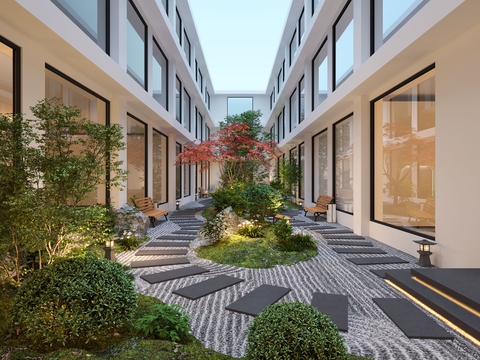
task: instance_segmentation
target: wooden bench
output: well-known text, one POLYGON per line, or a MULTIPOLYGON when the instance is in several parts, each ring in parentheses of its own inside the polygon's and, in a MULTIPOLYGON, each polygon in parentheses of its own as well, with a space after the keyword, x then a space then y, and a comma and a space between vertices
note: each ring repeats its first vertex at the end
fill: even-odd
POLYGON ((211 195, 207 192, 201 187, 199 187, 200 192, 200 196, 201 198, 210 196, 211 195))
POLYGON ((420 211, 410 211, 408 212, 409 220, 409 222, 411 218, 415 218, 417 222, 420 220, 430 220, 435 219, 435 201, 432 199, 427 199, 425 205, 424 210, 420 211))
POLYGON ((286 215, 278 214, 273 217, 273 223, 275 223, 278 219, 282 219, 282 218, 286 220, 288 224, 290 219, 291 220, 292 218, 286 215))
POLYGON ((334 198, 329 196, 321 195, 317 198, 316 205, 315 207, 304 207, 305 215, 306 217, 307 212, 310 212, 314 214, 315 220, 313 221, 316 221, 319 215, 327 212, 327 205, 331 203, 333 203, 332 202, 334 198))
POLYGON ((135 200, 135 204, 141 212, 148 216, 153 227, 155 227, 155 223, 154 225, 156 219, 161 216, 165 216, 165 219, 168 220, 167 216, 169 211, 165 210, 156 210, 153 201, 150 197, 146 197, 144 198, 140 198, 135 200))

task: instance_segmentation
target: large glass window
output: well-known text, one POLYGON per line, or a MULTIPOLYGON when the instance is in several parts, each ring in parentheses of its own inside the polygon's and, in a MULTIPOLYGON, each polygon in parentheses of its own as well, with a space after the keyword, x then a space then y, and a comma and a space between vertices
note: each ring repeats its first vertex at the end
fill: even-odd
MULTIPOLYGON (((176 169, 176 198, 177 200, 181 198, 182 196, 182 165, 177 165, 175 171, 176 169)), ((178 156, 182 151, 182 145, 178 143, 176 143, 176 156, 178 156)))
POLYGON ((298 22, 299 40, 298 38, 299 46, 301 43, 305 32, 305 28, 304 9, 302 9, 302 12, 298 22))
POLYGON ((305 80, 303 76, 299 83, 299 123, 301 123, 305 118, 305 80))
POLYGON ((15 99, 14 91, 15 83, 14 75, 15 73, 14 54, 15 50, 11 47, 1 42, 1 37, 0 39, 0 114, 7 114, 16 112, 20 109, 14 109, 14 101, 19 99, 15 99))
MULTIPOLYGON (((81 111, 81 116, 93 122, 108 126, 108 119, 107 115, 108 101, 77 83, 62 74, 57 71, 52 68, 47 68, 45 75, 45 97, 50 98, 57 97, 67 106, 77 106, 81 111)), ((107 199, 108 194, 105 185, 99 185, 96 191, 89 194, 88 198, 82 201, 82 205, 94 205, 98 203, 104 203, 107 199)), ((80 145, 73 148, 74 153, 79 154, 82 149, 80 145)), ((86 136, 78 134, 76 139, 86 136)), ((2 53, 0 51, 0 59, 2 53)))
POLYGON ((138 119, 129 114, 128 113, 127 120, 127 168, 128 172, 127 179, 127 199, 128 203, 132 204, 131 198, 134 196, 140 198, 147 196, 146 189, 147 170, 146 165, 146 160, 147 138, 146 133, 147 129, 146 125, 138 119))
POLYGON ((227 105, 228 111, 227 109, 228 116, 240 115, 244 112, 253 110, 253 98, 251 97, 229 97, 227 100, 227 105))
POLYGON ((295 57, 298 46, 297 31, 295 31, 290 43, 289 50, 289 65, 292 66, 294 58, 295 57))
POLYGON ((180 45, 182 45, 182 20, 179 13, 178 8, 176 10, 176 30, 177 36, 179 40, 180 45))
POLYGON ((320 48, 316 54, 312 62, 313 66, 313 94, 312 111, 318 106, 327 98, 328 94, 328 58, 327 39, 325 39, 320 48))
POLYGON ((374 184, 374 220, 434 237, 435 233, 435 69, 415 78, 407 84, 384 95, 374 101, 374 184))
POLYGON ((168 202, 168 137, 154 129, 152 136, 153 148, 153 200, 162 203, 168 202))
POLYGON ((284 138, 285 137, 284 135, 285 131, 284 116, 285 109, 284 107, 282 111, 279 115, 277 119, 278 129, 278 142, 281 142, 284 138))
POLYGON ((53 3, 66 15, 88 36, 96 43, 107 53, 109 53, 108 43, 109 39, 108 17, 109 15, 108 0, 85 0, 81 1, 75 0, 52 0, 53 3))
POLYGON ((188 63, 191 67, 191 45, 188 37, 186 32, 184 30, 184 50, 187 60, 188 63))
POLYGON ((334 61, 334 90, 353 73, 354 59, 354 29, 353 6, 353 2, 349 0, 334 25, 333 30, 334 47, 333 51, 334 61))
POLYGON ((184 169, 184 190, 183 195, 185 197, 187 197, 191 195, 191 165, 183 165, 184 169))
POLYGON ((353 197, 353 159, 354 153, 353 120, 353 116, 350 115, 334 125, 334 140, 335 144, 334 148, 335 154, 334 178, 335 178, 334 184, 335 192, 334 190, 335 201, 337 205, 337 210, 341 210, 353 214, 354 210, 353 197))
POLYGON ((285 61, 284 61, 282 66, 277 77, 277 93, 281 92, 280 91, 280 89, 284 81, 284 73, 285 61))
POLYGON ((319 0, 312 0, 312 15, 313 15, 319 2, 319 0))
POLYGON ((146 65, 147 47, 147 26, 132 1, 128 1, 127 6, 127 73, 135 79, 143 88, 147 89, 147 69, 146 65))
POLYGON ((168 111, 168 61, 165 56, 163 52, 155 39, 153 39, 154 46, 153 47, 152 70, 152 85, 153 95, 154 99, 158 102, 168 111))
POLYGON ((196 139, 198 139, 203 140, 204 138, 203 130, 204 126, 204 121, 203 117, 200 113, 196 107, 196 139))
POLYGON ((187 93, 184 88, 184 92, 183 101, 184 105, 183 109, 184 115, 184 127, 189 131, 191 131, 191 113, 190 109, 191 105, 191 99, 188 93, 187 93))
POLYGON ((312 202, 315 202, 319 195, 328 195, 328 158, 329 154, 328 147, 328 141, 327 130, 323 130, 323 131, 313 136, 312 140, 313 152, 314 155, 312 159, 313 178, 312 191, 312 202))
POLYGON ((163 6, 167 15, 169 14, 168 1, 169 0, 161 0, 163 6))
POLYGON ((182 121, 182 115, 181 102, 181 98, 182 84, 178 77, 176 77, 176 86, 175 90, 176 100, 176 117, 177 121, 181 123, 182 121))
POLYGON ((299 181, 299 198, 304 200, 305 196, 304 180, 305 166, 305 145, 306 144, 302 143, 299 146, 299 158, 300 176, 301 174, 299 181))
POLYGON ((396 0, 374 0, 375 27, 375 51, 395 33, 429 1, 427 0, 404 0, 400 1, 396 0))
POLYGON ((297 108, 298 99, 297 98, 297 90, 296 88, 290 97, 290 114, 289 119, 290 117, 289 126, 289 132, 293 131, 294 128, 296 128, 298 119, 297 116, 298 109, 297 108))

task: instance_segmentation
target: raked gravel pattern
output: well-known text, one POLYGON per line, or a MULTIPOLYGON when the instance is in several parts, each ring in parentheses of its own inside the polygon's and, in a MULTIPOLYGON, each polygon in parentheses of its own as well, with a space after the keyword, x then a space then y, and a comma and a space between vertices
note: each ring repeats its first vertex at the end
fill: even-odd
MULTIPOLYGON (((245 353, 248 325, 253 317, 225 310, 226 306, 263 284, 267 284, 288 287, 293 290, 279 301, 297 301, 310 304, 314 292, 349 295, 349 333, 341 333, 349 353, 375 359, 410 360, 436 359, 455 360, 480 359, 480 348, 429 314, 439 324, 455 336, 455 340, 438 340, 408 339, 371 299, 376 297, 387 298, 405 298, 402 294, 390 286, 386 282, 369 271, 371 269, 402 269, 419 267, 413 263, 418 259, 373 239, 365 238, 386 251, 389 255, 359 254, 336 254, 320 234, 310 230, 296 228, 310 234, 318 241, 318 256, 307 262, 301 262, 292 266, 276 266, 270 269, 249 269, 219 264, 196 257, 196 253, 190 250, 187 255, 192 264, 134 269, 130 271, 137 276, 135 280, 136 291, 142 294, 156 297, 169 304, 176 304, 184 307, 191 318, 192 334, 199 339, 205 347, 235 357, 241 357, 245 353), (246 280, 241 283, 194 301, 172 294, 173 290, 185 287, 222 274, 233 276, 246 280), (196 265, 209 269, 208 273, 152 285, 142 279, 138 276, 181 268, 196 265), (347 257, 370 257, 373 256, 398 256, 411 262, 407 264, 377 265, 358 266, 346 260, 347 257)), ((167 221, 148 230, 148 234, 154 242, 156 237, 181 229, 171 221, 167 221)), ((116 257, 120 263, 127 265, 133 260, 135 251, 119 253, 116 257)), ((181 209, 199 208, 195 216, 201 220, 202 203, 208 203, 208 199, 184 205, 181 209)), ((161 258, 165 256, 143 256, 143 260, 161 258)), ((310 221, 302 214, 295 219, 310 221)), ((338 228, 347 228, 335 223, 338 228)))

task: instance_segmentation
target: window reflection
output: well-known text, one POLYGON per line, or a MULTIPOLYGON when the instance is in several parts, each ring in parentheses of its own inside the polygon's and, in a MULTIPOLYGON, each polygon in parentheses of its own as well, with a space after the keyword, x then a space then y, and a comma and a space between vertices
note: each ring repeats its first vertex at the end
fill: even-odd
POLYGON ((353 195, 353 159, 354 153, 353 130, 353 117, 350 117, 335 125, 334 129, 335 133, 335 201, 337 205, 337 209, 352 213, 354 212, 353 195))
POLYGON ((147 28, 146 24, 140 16, 137 9, 136 9, 131 1, 128 1, 127 6, 127 73, 135 79, 142 87, 146 88, 146 67, 145 63, 146 55, 146 38, 147 28))
POLYGON ((10 47, 0 42, 0 114, 9 114, 14 112, 13 106, 14 94, 13 86, 14 82, 14 75, 13 56, 14 50, 10 47))
POLYGON ((152 84, 153 96, 156 101, 161 104, 164 108, 168 110, 168 95, 168 62, 164 54, 160 48, 158 44, 154 39, 153 53, 152 64, 152 84))
POLYGON ((127 117, 127 168, 128 172, 127 179, 127 199, 128 203, 132 204, 131 198, 134 196, 137 198, 142 198, 147 196, 145 187, 146 173, 145 159, 146 151, 146 125, 129 115, 127 117))
POLYGON ((328 41, 325 39, 322 45, 313 60, 313 73, 314 93, 313 110, 323 102, 327 98, 328 94, 328 50, 326 45, 328 41))
POLYGON ((168 138, 161 133, 154 130, 152 136, 152 148, 153 154, 152 158, 153 172, 153 200, 162 203, 166 203, 168 200, 168 161, 168 138))
POLYGON ((335 89, 353 73, 354 59, 354 37, 353 33, 354 29, 353 4, 350 0, 346 6, 343 13, 334 26, 334 37, 335 75, 335 89))

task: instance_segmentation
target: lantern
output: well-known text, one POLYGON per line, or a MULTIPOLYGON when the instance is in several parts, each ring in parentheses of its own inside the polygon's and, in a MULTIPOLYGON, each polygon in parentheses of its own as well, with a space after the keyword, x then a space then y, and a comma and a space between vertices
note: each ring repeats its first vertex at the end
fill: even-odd
POLYGON ((432 252, 430 251, 430 247, 437 244, 434 242, 425 239, 414 241, 415 243, 419 244, 419 249, 417 252, 420 254, 419 261, 417 264, 423 267, 434 267, 431 263, 430 259, 430 255, 432 255, 432 252))

